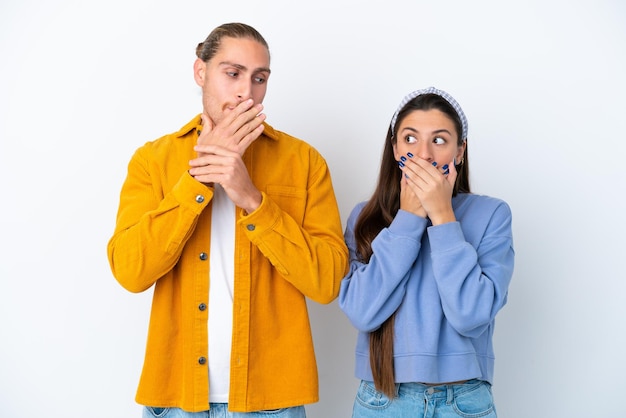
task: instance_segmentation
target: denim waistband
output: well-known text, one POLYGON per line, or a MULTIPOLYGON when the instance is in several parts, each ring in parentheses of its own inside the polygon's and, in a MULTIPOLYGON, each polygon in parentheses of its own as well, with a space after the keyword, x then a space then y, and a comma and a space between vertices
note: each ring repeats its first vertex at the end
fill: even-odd
POLYGON ((423 396, 432 399, 446 399, 450 400, 459 395, 465 392, 473 389, 478 385, 488 383, 481 380, 476 379, 472 379, 460 384, 427 385, 419 383, 401 383, 396 385, 396 393, 400 394, 401 393, 407 396, 423 396))

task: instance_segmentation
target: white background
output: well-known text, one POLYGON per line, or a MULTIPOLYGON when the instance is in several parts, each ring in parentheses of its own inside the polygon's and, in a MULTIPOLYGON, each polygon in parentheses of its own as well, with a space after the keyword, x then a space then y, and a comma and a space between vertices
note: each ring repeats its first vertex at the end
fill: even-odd
MULTIPOLYGON (((133 400, 143 358, 151 293, 129 294, 111 277, 105 247, 113 230, 120 189, 131 153, 143 143, 178 129, 201 110, 200 93, 191 76, 195 47, 217 24, 240 20, 255 26, 269 41, 273 68, 265 103, 269 124, 308 141, 321 151, 330 165, 344 224, 351 208, 373 191, 387 123, 401 98, 411 90, 434 85, 450 92, 463 106, 469 118, 469 149, 474 192, 506 199, 513 209, 516 265, 508 303, 497 319, 495 397, 501 418, 619 416, 624 412, 622 398, 626 388, 625 205, 623 198, 625 185, 626 5, 621 0, 559 1, 329 1, 154 1, 2 0, 0 7, 0 191, 0 417, 140 417, 140 408, 133 400)), ((307 407, 309 418, 349 417, 357 383, 353 375, 353 348, 356 334, 335 303, 310 306, 320 374, 321 402, 307 407)))

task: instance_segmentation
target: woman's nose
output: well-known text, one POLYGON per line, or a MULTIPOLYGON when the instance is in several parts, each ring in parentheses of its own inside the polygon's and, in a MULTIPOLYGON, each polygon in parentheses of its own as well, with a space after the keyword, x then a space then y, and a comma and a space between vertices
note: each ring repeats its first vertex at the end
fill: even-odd
POLYGON ((422 141, 422 142, 418 144, 416 151, 416 155, 420 158, 427 161, 432 162, 432 153, 430 149, 430 147, 428 143, 422 141))

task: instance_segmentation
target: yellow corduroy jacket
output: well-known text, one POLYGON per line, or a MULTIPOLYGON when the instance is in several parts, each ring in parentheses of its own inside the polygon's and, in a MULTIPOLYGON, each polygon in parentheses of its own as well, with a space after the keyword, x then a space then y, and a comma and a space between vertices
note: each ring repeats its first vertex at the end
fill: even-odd
MULTIPOLYGON (((265 125, 264 133, 245 152, 243 159, 253 182, 263 194, 262 206, 248 215, 238 207, 235 234, 235 267, 229 410, 241 412, 283 408, 318 402, 317 368, 305 297, 320 303, 329 303, 337 297, 341 280, 348 268, 348 252, 344 242, 339 213, 328 167, 322 156, 309 144, 265 125)), ((138 404, 162 407, 178 407, 188 411, 200 411, 209 409, 207 306, 210 287, 209 260, 212 189, 189 176, 189 161, 197 156, 194 149, 202 123, 199 115, 177 132, 147 143, 136 151, 129 164, 127 177, 122 188, 116 226, 107 248, 111 271, 122 286, 132 292, 142 292, 155 284, 144 364, 136 396, 138 404)))

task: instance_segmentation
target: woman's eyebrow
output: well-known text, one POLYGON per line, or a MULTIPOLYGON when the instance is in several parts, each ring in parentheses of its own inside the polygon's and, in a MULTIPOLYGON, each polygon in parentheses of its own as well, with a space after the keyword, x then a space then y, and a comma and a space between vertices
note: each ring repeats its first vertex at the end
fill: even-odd
MULTIPOLYGON (((439 129, 431 132, 434 134, 445 133, 452 135, 451 132, 446 129, 439 129)), ((403 131, 407 131, 406 130, 416 133, 418 133, 421 132, 417 129, 412 127, 405 127, 401 130, 403 131)))

